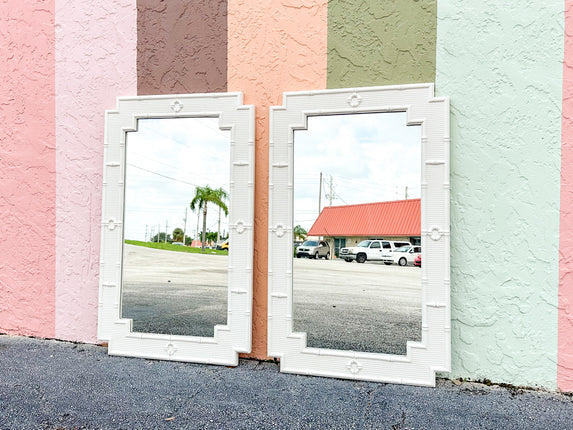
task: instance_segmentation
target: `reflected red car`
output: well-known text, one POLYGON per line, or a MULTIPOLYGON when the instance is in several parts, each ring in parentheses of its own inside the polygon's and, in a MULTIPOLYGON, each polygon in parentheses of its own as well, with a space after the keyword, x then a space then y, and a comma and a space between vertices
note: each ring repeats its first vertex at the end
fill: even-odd
POLYGON ((414 266, 422 267, 421 266, 421 254, 417 256, 414 261, 414 266))

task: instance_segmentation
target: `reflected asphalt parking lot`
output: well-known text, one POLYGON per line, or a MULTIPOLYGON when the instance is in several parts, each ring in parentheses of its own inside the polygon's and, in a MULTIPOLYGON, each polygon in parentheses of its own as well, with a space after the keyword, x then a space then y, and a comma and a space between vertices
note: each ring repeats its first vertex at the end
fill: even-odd
POLYGON ((139 332, 212 337, 215 324, 227 324, 227 270, 228 258, 224 255, 204 255, 153 249, 126 244, 124 255, 124 267, 122 291, 122 316, 133 320, 133 330, 139 332))
POLYGON ((307 344, 312 347, 398 354, 406 354, 406 341, 417 341, 421 340, 421 269, 413 267, 388 266, 378 262, 369 262, 362 264, 354 262, 348 263, 339 259, 329 260, 294 259, 294 277, 293 296, 294 306, 294 330, 307 332, 307 344))
MULTIPOLYGON (((406 354, 406 342, 421 340, 421 272, 419 268, 392 266, 371 262, 361 264, 339 260, 316 260, 294 259, 294 284, 293 288, 294 308, 294 331, 306 331, 308 345, 314 347, 400 354, 406 354)), ((214 324, 226 324, 227 300, 227 256, 207 255, 167 251, 127 245, 124 262, 122 313, 125 318, 132 318, 135 331, 212 337, 214 324)))

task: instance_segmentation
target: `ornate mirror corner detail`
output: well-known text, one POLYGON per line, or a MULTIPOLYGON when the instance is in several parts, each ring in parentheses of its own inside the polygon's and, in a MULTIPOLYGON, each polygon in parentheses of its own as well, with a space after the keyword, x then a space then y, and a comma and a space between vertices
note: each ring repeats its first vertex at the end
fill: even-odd
POLYGON ((356 108, 361 104, 362 100, 362 99, 359 94, 355 92, 349 96, 347 100, 348 104, 353 108, 356 108))
POLYGON ((234 228, 238 234, 242 234, 246 229, 246 223, 241 219, 239 219, 235 224, 234 228))
POLYGON ((108 230, 112 231, 119 225, 118 221, 113 218, 110 218, 105 224, 105 225, 108 229, 108 230))
POLYGON ((104 181, 101 231, 100 292, 98 323, 98 338, 109 342, 108 354, 236 366, 239 352, 250 352, 251 313, 252 301, 252 232, 254 197, 254 153, 252 146, 254 131, 254 107, 242 104, 242 93, 223 93, 130 97, 119 97, 116 110, 106 112, 104 149, 104 181), (196 296, 197 305, 186 309, 184 322, 178 309, 172 308, 164 319, 157 311, 155 291, 162 293, 160 306, 177 305, 177 297, 185 296, 187 305, 196 296), (209 241, 215 247, 215 238, 199 237, 214 227, 218 236, 222 218, 228 239, 216 243, 223 251, 200 250, 209 241), (196 214, 196 229, 191 241, 192 226, 186 232, 189 209, 196 214), (205 201, 220 207, 218 228, 214 208, 208 216, 205 201), (146 242, 174 242, 163 249, 150 249, 146 242), (150 213, 161 215, 164 229, 150 222, 150 213), (199 242, 199 253, 189 251, 185 246, 195 245, 199 242), (209 218, 209 225, 200 229, 199 220, 209 218), (158 156, 158 146, 170 154, 158 156), (218 311, 216 319, 208 314, 214 308, 218 311), (202 201, 193 208, 190 203, 196 198, 202 201), (216 164, 207 169, 202 166, 208 161, 216 164), (234 226, 229 223, 229 219, 238 219, 234 226), (157 263, 159 252, 164 263, 157 263), (199 278, 198 272, 204 272, 208 275, 199 278), (241 291, 230 299, 232 291, 241 291), (201 309, 199 302, 209 304, 201 309), (223 296, 225 303, 216 303, 223 296), (241 198, 232 198, 235 192, 241 198), (233 243, 239 251, 233 252, 233 243))
MULTIPOLYGON (((282 372, 427 386, 435 386, 435 372, 450 372, 450 303, 443 297, 449 297, 449 259, 449 98, 435 98, 433 83, 381 87, 372 87, 284 93, 282 106, 271 107, 270 124, 269 233, 268 354, 279 358, 282 372), (362 308, 317 304, 323 292, 304 286, 315 278, 323 281, 326 296, 335 296, 344 291, 332 277, 362 276, 388 268, 386 260, 367 262, 355 253, 346 258, 339 252, 349 244, 321 225, 332 226, 325 220, 336 215, 337 205, 349 207, 368 206, 373 202, 416 204, 419 215, 417 230, 400 252, 418 253, 423 261, 420 268, 408 267, 418 272, 416 308, 420 316, 417 335, 406 337, 397 352, 376 349, 367 344, 355 348, 356 343, 332 339, 325 343, 314 326, 317 322, 305 306, 305 301, 314 306, 330 307, 329 320, 345 318, 357 326, 350 333, 376 333, 381 324, 388 325, 386 319, 373 324, 364 320, 362 308), (332 177, 347 168, 360 172, 363 166, 378 173, 373 182, 383 186, 397 174, 393 170, 371 169, 376 154, 387 153, 372 145, 380 145, 379 135, 362 133, 364 149, 358 150, 343 128, 337 128, 336 133, 343 134, 340 145, 347 150, 336 160, 329 159, 333 172, 325 180, 321 169, 319 185, 310 184, 308 173, 319 174, 310 168, 317 159, 303 150, 299 159, 295 155, 300 148, 316 145, 318 154, 336 153, 335 142, 316 139, 317 133, 326 134, 334 123, 357 117, 367 117, 360 127, 369 128, 371 122, 386 121, 383 116, 399 117, 403 127, 417 129, 417 156, 410 163, 415 169, 418 197, 410 197, 408 186, 400 198, 374 197, 381 199, 346 203, 340 189, 342 182, 332 184, 332 177), (304 198, 298 195, 301 188, 316 195, 305 204, 309 227, 300 226, 298 221, 305 218, 305 210, 297 210, 304 198), (293 243, 281 238, 292 231, 292 240, 309 235, 311 244, 296 242, 293 259, 293 243), (317 195, 340 203, 315 203, 317 195), (312 272, 319 266, 328 267, 322 275, 312 272), (314 137, 303 138, 297 147, 298 132, 314 137), (327 263, 311 262, 322 258, 335 261, 327 263), (318 120, 326 117, 333 118, 332 123, 318 120)), ((397 238, 369 237, 364 233, 346 236, 374 244, 380 242, 379 248, 385 248, 384 241, 399 243, 397 238)), ((372 292, 381 286, 366 279, 365 283, 349 282, 354 290, 372 292)), ((391 255, 396 269, 412 263, 397 252, 391 255)), ((361 224, 356 219, 346 218, 335 225, 361 224)), ((394 153, 403 157, 402 147, 395 142, 394 153)), ((386 299, 377 292, 365 300, 386 299)), ((365 187, 364 182, 355 181, 354 186, 365 187)), ((331 332, 341 333, 332 327, 331 332)))
POLYGON ((430 228, 430 232, 429 233, 430 237, 433 241, 437 241, 441 239, 444 235, 445 234, 439 226, 435 226, 435 225, 430 228))
POLYGON ((348 370, 354 375, 358 374, 362 368, 362 366, 356 359, 352 359, 354 360, 349 361, 347 365, 348 370))
POLYGON ((178 113, 182 110, 184 106, 183 103, 182 104, 180 100, 175 100, 170 106, 173 112, 178 113))
POLYGON ((280 238, 281 238, 285 235, 286 231, 286 227, 282 224, 277 224, 274 228, 275 235, 280 238))
POLYGON ((173 356, 177 351, 177 347, 171 342, 170 342, 166 345, 165 349, 169 357, 173 356))

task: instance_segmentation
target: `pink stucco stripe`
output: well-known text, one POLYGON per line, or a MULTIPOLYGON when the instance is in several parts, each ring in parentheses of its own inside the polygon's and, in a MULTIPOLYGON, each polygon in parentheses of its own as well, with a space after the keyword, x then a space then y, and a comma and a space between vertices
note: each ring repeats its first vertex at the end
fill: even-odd
POLYGON ((18 0, 0 1, 0 50, 2 56, 0 70, 0 220, 0 333, 54 337, 55 188, 54 81, 54 1, 35 2, 18 0))
POLYGON ((136 29, 137 15, 136 2, 132 0, 108 0, 75 2, 56 0, 56 170, 56 338, 90 342, 96 342, 98 298, 98 274, 99 270, 104 119, 104 110, 115 108, 116 96, 136 95, 136 29))
POLYGON ((281 105, 283 91, 326 89, 327 62, 327 0, 271 0, 263 2, 256 0, 228 0, 228 91, 243 91, 245 104, 255 104, 256 118, 255 166, 255 198, 253 304, 253 331, 252 358, 267 358, 267 288, 268 168, 268 134, 269 106, 281 105))
POLYGON ((573 0, 565 0, 565 32, 563 82, 562 129, 561 192, 560 236, 559 299, 558 355, 557 380, 558 388, 563 391, 573 391, 573 0))

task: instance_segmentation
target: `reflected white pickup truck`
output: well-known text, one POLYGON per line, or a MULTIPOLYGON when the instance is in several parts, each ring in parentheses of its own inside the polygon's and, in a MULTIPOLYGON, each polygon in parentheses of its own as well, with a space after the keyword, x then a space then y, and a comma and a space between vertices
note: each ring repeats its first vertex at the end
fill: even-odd
MULTIPOLYGON (((368 240, 364 240, 355 246, 353 247, 345 247, 340 250, 339 257, 343 259, 347 262, 351 262, 355 259, 357 263, 363 263, 366 261, 382 261, 382 255, 391 252, 400 247, 411 245, 411 243, 406 241, 393 241, 381 239, 370 239, 368 240)), ((385 263, 389 265, 393 263, 385 263)))

